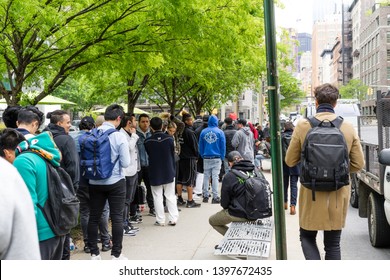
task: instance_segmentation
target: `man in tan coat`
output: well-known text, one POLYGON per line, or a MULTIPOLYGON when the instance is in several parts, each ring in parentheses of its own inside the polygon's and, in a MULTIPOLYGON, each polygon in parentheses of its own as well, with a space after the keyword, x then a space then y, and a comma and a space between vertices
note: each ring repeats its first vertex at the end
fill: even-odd
MULTIPOLYGON (((320 259, 320 254, 316 242, 316 237, 318 230, 324 230, 325 259, 341 259, 340 241, 341 231, 345 224, 350 195, 350 185, 341 188, 336 191, 322 192, 316 192, 316 198, 313 202, 312 195, 312 190, 305 187, 301 186, 299 193, 299 218, 301 246, 306 259, 320 259)), ((316 88, 314 92, 317 110, 316 118, 321 121, 326 120, 332 121, 338 116, 333 112, 339 96, 339 92, 337 88, 329 84, 325 84, 316 88)), ((359 138, 351 123, 344 121, 339 129, 344 135, 348 149, 350 164, 350 172, 353 173, 363 168, 364 164, 364 158, 359 138)), ((301 152, 307 133, 312 127, 307 119, 302 119, 298 123, 294 130, 290 144, 286 154, 285 162, 290 167, 295 166, 301 159, 301 152)))

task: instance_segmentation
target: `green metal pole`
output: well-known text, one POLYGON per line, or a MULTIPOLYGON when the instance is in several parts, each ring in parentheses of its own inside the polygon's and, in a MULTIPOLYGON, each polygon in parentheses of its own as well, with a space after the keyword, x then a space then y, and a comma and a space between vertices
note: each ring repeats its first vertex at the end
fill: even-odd
POLYGON ((286 228, 283 204, 283 176, 282 169, 280 128, 279 119, 280 111, 278 91, 278 83, 276 59, 275 19, 274 14, 274 0, 264 0, 265 36, 266 45, 267 67, 267 73, 269 108, 270 127, 271 137, 272 165, 273 196, 274 204, 274 218, 275 228, 276 250, 276 258, 279 260, 287 260, 286 239, 286 228))

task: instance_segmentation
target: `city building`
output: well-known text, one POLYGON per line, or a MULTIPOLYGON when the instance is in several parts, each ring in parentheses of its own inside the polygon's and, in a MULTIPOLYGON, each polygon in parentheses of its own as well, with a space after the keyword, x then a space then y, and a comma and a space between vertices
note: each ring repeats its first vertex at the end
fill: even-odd
POLYGON ((307 52, 311 52, 312 48, 312 38, 311 34, 307 33, 298 33, 297 35, 297 39, 299 43, 298 48, 298 66, 297 68, 299 73, 301 71, 301 67, 300 63, 302 54, 307 52))
POLYGON ((390 3, 378 3, 374 0, 364 0, 366 1, 355 0, 352 4, 349 9, 352 15, 352 26, 355 27, 352 37, 353 43, 353 76, 359 79, 370 88, 365 101, 361 102, 362 114, 372 114, 375 105, 376 91, 385 92, 389 91, 390 69, 390 3))
POLYGON ((341 2, 336 0, 313 0, 313 15, 312 20, 313 18, 313 25, 317 22, 327 21, 329 15, 337 14, 341 14, 341 2))
POLYGON ((312 84, 311 80, 312 68, 312 55, 311 51, 307 51, 303 53, 302 52, 300 59, 299 80, 300 78, 301 84, 301 89, 305 92, 306 96, 306 97, 310 97, 312 88, 311 84, 312 84))
MULTIPOLYGON (((341 14, 332 14, 323 20, 315 22, 313 26, 312 41, 312 87, 313 89, 321 84, 321 80, 322 73, 324 73, 323 65, 324 61, 321 55, 323 54, 325 45, 325 50, 331 50, 331 47, 328 47, 334 45, 335 38, 337 38, 341 32, 341 14)), ((322 80, 327 80, 327 78, 323 78, 322 80)))

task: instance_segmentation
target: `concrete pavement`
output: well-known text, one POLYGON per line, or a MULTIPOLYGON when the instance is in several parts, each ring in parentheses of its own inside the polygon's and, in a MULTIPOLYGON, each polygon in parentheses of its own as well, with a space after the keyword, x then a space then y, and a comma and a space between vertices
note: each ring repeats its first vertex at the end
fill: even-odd
MULTIPOLYGON (((214 246, 220 243, 223 237, 210 226, 208 222, 209 216, 220 210, 221 206, 218 204, 211 204, 211 199, 209 203, 201 203, 202 207, 191 209, 181 207, 180 217, 176 226, 170 226, 160 227, 154 226, 155 218, 148 215, 148 211, 147 207, 142 213, 143 217, 143 222, 137 225, 140 229, 139 233, 135 237, 124 236, 123 243, 123 254, 130 259, 135 260, 230 260, 230 257, 214 255, 214 246)), ((300 245, 299 238, 298 213, 293 216, 289 214, 289 210, 285 210, 287 250, 288 259, 295 260, 303 260, 304 258, 300 245)), ((83 244, 79 248, 72 252, 71 260, 86 260, 90 259, 90 254, 83 253, 83 244)), ((273 238, 271 246, 270 260, 276 260, 275 247, 275 238, 273 238)), ((264 174, 272 186, 271 172, 265 170, 264 174)), ((110 252, 101 252, 102 259, 111 259, 110 252)))

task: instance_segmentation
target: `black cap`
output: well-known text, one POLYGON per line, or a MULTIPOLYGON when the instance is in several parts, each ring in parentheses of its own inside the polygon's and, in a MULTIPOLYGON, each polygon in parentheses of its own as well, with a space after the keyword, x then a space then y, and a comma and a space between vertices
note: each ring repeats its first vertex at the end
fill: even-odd
POLYGON ((90 116, 86 116, 82 118, 80 122, 83 123, 89 123, 95 125, 95 123, 94 119, 90 116))
POLYGON ((203 122, 208 123, 209 118, 210 116, 205 114, 205 116, 204 114, 202 118, 203 122))
POLYGON ((241 159, 242 159, 242 158, 241 154, 237 151, 231 151, 227 156, 228 162, 236 162, 241 159))
POLYGON ((236 122, 239 124, 243 124, 241 125, 246 126, 247 122, 245 119, 240 119, 242 118, 238 119, 236 122))

